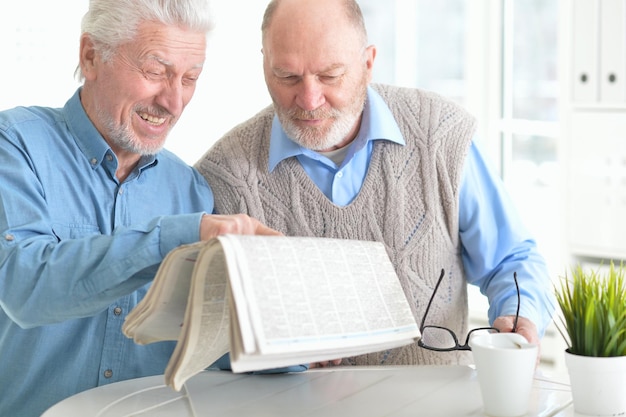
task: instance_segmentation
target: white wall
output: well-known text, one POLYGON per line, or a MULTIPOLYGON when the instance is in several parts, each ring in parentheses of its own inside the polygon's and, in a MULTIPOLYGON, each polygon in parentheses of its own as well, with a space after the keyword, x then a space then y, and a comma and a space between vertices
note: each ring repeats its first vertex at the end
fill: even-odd
MULTIPOLYGON (((271 102, 262 77, 260 24, 267 1, 252 1, 212 0, 217 25, 208 38, 207 60, 194 97, 168 139, 166 147, 181 156, 186 162, 193 164, 212 143, 233 126, 252 115, 271 102)), ((17 0, 9 4, 2 3, 0 34, 0 111, 19 105, 38 105, 61 107, 79 85, 72 76, 78 61, 80 21, 88 6, 88 0, 17 0)))
POLYGON ((62 106, 72 93, 78 84, 73 80, 73 73, 77 63, 80 20, 87 7, 87 0, 55 2, 42 0, 16 0, 9 3, 4 0, 0 14, 0 110, 20 105, 62 106), (59 3, 65 3, 72 6, 59 11, 59 3), (54 18, 61 13, 62 19, 54 18))
POLYGON ((207 60, 195 95, 169 139, 166 146, 189 163, 194 163, 211 144, 236 124, 243 121, 271 102, 262 75, 261 34, 260 28, 262 16, 267 2, 257 0, 251 1, 213 0, 213 6, 216 18, 216 26, 208 40, 207 60))

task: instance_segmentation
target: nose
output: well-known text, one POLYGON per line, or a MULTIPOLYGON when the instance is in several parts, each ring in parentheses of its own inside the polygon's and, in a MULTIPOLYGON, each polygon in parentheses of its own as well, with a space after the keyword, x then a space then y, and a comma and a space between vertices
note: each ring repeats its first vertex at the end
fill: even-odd
POLYGON ((177 118, 180 116, 186 104, 185 99, 185 89, 180 80, 169 80, 171 81, 164 85, 157 97, 157 103, 165 109, 171 114, 177 118))
POLYGON ((301 108, 308 111, 317 109, 325 103, 325 97, 323 87, 319 81, 314 77, 305 77, 302 81, 300 90, 298 93, 296 100, 296 104, 301 108))

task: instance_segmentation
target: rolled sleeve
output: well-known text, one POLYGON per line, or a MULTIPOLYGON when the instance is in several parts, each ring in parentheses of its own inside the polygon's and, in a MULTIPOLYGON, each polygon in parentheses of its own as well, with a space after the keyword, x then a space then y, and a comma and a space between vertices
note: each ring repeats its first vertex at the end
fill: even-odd
POLYGON ((172 216, 164 216, 161 221, 160 245, 160 249, 163 257, 172 250, 178 246, 195 242, 200 241, 200 225, 202 217, 205 213, 188 214, 172 216))

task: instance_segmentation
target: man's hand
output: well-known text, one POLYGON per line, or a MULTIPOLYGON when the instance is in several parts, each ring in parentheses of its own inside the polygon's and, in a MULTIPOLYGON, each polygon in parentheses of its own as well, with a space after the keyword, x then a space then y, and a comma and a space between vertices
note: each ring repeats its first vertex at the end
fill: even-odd
POLYGON ((332 366, 337 366, 341 364, 342 360, 343 359, 334 359, 336 360, 324 361, 320 362, 312 363, 309 365, 309 369, 318 368, 324 368, 332 366))
MULTIPOLYGON (((535 324, 526 318, 520 316, 518 320, 516 332, 524 336, 529 343, 539 345, 540 341, 535 324)), ((514 314, 510 316, 503 316, 499 317, 494 321, 493 326, 501 332, 511 332, 513 328, 513 325, 515 318, 514 314)))
POLYGON ((225 234, 246 234, 269 235, 281 235, 283 234, 264 225, 256 219, 244 214, 237 214, 233 215, 203 215, 200 227, 200 236, 201 240, 207 240, 225 234))
MULTIPOLYGON (((529 343, 534 344, 538 346, 537 365, 539 364, 540 358, 540 350, 541 346, 536 326, 533 322, 526 318, 519 316, 517 324, 516 333, 518 333, 525 337, 529 343)), ((513 329, 513 325, 515 318, 514 314, 509 316, 503 316, 496 318, 492 326, 496 328, 501 332, 511 332, 513 329)))

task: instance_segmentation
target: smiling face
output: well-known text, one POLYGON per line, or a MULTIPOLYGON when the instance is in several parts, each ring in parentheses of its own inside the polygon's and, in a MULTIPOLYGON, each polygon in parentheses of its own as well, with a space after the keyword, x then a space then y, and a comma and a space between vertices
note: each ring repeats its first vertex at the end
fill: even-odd
POLYGON ((341 3, 335 0, 283 0, 278 7, 263 38, 264 69, 265 79, 279 119, 285 131, 292 140, 307 148, 319 151, 333 150, 346 145, 352 141, 358 132, 368 84, 371 80, 375 50, 373 46, 366 47, 364 36, 348 19, 341 3))
POLYGON ((81 40, 81 69, 86 79, 81 94, 81 101, 89 117, 118 157, 126 153, 141 155, 157 153, 163 146, 168 133, 178 120, 193 95, 205 59, 206 37, 205 32, 196 32, 152 22, 145 22, 139 26, 135 40, 117 47, 109 61, 104 61, 88 36, 84 35, 81 40))

